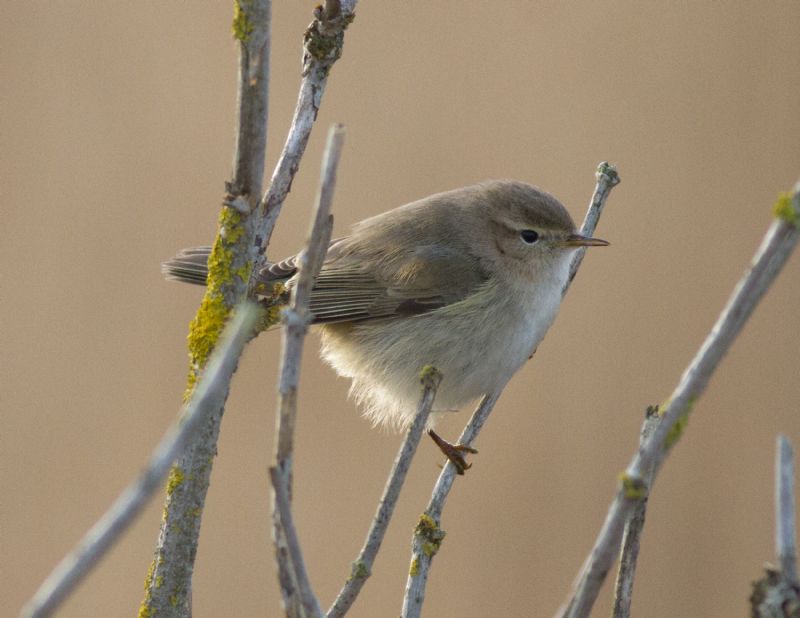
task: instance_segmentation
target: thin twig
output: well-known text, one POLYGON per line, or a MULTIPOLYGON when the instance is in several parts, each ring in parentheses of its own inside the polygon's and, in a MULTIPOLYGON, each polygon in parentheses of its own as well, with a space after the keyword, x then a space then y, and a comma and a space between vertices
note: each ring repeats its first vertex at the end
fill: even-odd
POLYGON ((305 32, 302 81, 289 133, 274 171, 267 191, 261 201, 263 217, 259 223, 256 236, 257 248, 262 255, 269 242, 283 203, 290 190, 293 179, 298 169, 310 135, 313 124, 317 116, 330 71, 334 63, 341 57, 345 30, 355 17, 354 12, 357 0, 328 1, 314 9, 314 20, 305 32))
MULTIPOLYGON (((581 235, 591 237, 594 233, 598 222, 611 191, 621 181, 615 166, 607 162, 601 162, 596 171, 596 186, 581 227, 581 235)), ((575 276, 588 248, 582 246, 575 254, 570 266, 570 274, 567 283, 562 291, 562 298, 575 276)))
POLYGON ((768 564, 765 568, 765 575, 753 583, 753 589, 749 599, 752 618, 800 617, 800 583, 797 578, 794 485, 794 472, 793 449, 788 439, 784 436, 778 436, 775 460, 775 515, 776 523, 775 538, 778 569, 768 564))
MULTIPOLYGON (((237 310, 234 318, 227 327, 198 384, 191 399, 177 421, 165 434, 154 450, 144 471, 120 495, 108 510, 92 527, 46 579, 22 612, 23 616, 40 617, 51 615, 113 545, 140 513, 153 493, 161 487, 173 462, 207 422, 210 415, 224 400, 228 385, 244 346, 252 332, 260 310, 254 303, 248 303, 237 310)), ((180 481, 171 477, 170 483, 180 481)))
MULTIPOLYGON (((217 235, 209 262, 209 272, 206 292, 190 327, 189 344, 190 363, 187 395, 191 391, 202 372, 232 309, 248 296, 248 277, 255 259, 254 242, 257 207, 263 184, 262 179, 266 144, 271 10, 271 0, 254 0, 250 2, 236 2, 232 33, 239 42, 238 117, 233 177, 226 187, 217 235)), ((228 387, 218 406, 209 416, 205 431, 201 432, 175 464, 172 474, 183 481, 168 492, 154 558, 145 581, 145 595, 140 607, 140 616, 186 616, 190 614, 191 581, 199 540, 200 528, 228 387)))
POLYGON ((357 558, 352 564, 351 574, 327 613, 327 618, 340 618, 346 615, 371 573, 371 569, 387 529, 409 468, 429 417, 437 390, 442 378, 441 374, 433 367, 428 366, 424 368, 421 374, 423 389, 422 394, 413 423, 408 430, 396 457, 363 547, 357 558))
MULTIPOLYGON (((613 614, 614 618, 629 618, 632 598, 634 578, 646 514, 647 498, 645 495, 638 503, 631 518, 626 524, 623 537, 623 542, 615 587, 615 596, 613 614)), ((658 406, 650 406, 647 410, 640 436, 640 447, 649 439, 660 420, 658 413, 658 406)), ((650 485, 652 477, 652 468, 649 475, 645 480, 645 487, 650 485)))
POLYGON ((776 218, 768 230, 747 271, 736 287, 722 313, 665 405, 661 407, 661 421, 646 444, 635 453, 622 478, 622 483, 610 507, 602 528, 576 582, 571 598, 557 615, 572 618, 588 616, 602 584, 618 552, 624 526, 642 496, 647 494, 647 487, 642 491, 647 472, 652 467, 654 480, 669 449, 679 438, 688 421, 692 406, 702 394, 711 376, 756 306, 788 259, 800 236, 800 182, 795 186, 793 197, 783 196, 776 206, 776 218))
POLYGON ((790 441, 784 436, 779 436, 777 440, 776 465, 776 532, 775 539, 778 564, 783 576, 793 583, 798 584, 796 545, 796 518, 794 488, 794 454, 790 441))
POLYGON ((282 589, 285 599, 287 616, 301 618, 322 618, 322 610, 310 584, 292 514, 291 501, 289 496, 287 478, 280 471, 275 466, 268 468, 273 489, 273 516, 275 520, 280 522, 280 532, 282 539, 282 547, 278 556, 281 569, 289 574, 292 579, 292 590, 288 592, 288 599, 286 589, 282 589))
MULTIPOLYGON (((419 615, 424 597, 428 574, 434 553, 430 551, 432 544, 425 537, 442 531, 439 527, 443 508, 457 474, 456 467, 448 460, 437 480, 432 495, 418 526, 412 545, 412 565, 407 582, 403 605, 403 618, 409 618, 419 615)), ((621 182, 615 167, 604 162, 597 167, 596 178, 597 182, 581 230, 581 235, 592 236, 599 218, 612 188, 621 182)), ((497 391, 484 396, 458 439, 458 443, 467 446, 471 446, 491 413, 505 386, 504 383, 497 391)), ((562 292, 562 296, 566 293, 581 262, 585 248, 581 248, 571 262, 569 279, 562 292)))
POLYGON ((324 260, 330 240, 332 228, 332 217, 330 213, 338 163, 343 145, 344 131, 342 125, 334 125, 329 132, 323 159, 319 191, 308 242, 298 261, 299 270, 291 295, 290 305, 284 312, 285 323, 279 385, 279 403, 276 415, 275 460, 270 472, 275 490, 272 513, 275 548, 284 605, 289 616, 321 616, 321 609, 314 595, 303 564, 296 532, 293 525, 290 508, 294 433, 297 410, 296 404, 301 360, 306 331, 310 322, 309 303, 311 290, 324 260), (279 502, 283 497, 281 492, 285 492, 286 505, 279 502))

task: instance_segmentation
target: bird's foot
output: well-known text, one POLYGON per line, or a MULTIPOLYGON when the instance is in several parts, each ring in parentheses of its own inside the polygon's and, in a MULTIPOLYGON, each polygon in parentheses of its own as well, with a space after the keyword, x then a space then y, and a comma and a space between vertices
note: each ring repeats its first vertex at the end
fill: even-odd
POLYGON ((476 449, 462 444, 452 444, 443 439, 434 430, 428 430, 429 435, 448 459, 456 468, 457 474, 461 475, 473 465, 466 462, 463 453, 475 454, 479 452, 476 449))

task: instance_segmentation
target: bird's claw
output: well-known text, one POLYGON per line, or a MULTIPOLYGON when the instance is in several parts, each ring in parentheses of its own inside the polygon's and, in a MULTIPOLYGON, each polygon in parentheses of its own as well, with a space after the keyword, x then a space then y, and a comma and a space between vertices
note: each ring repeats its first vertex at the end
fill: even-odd
POLYGON ((470 446, 459 444, 452 444, 443 439, 433 430, 429 430, 428 434, 451 463, 455 466, 457 474, 462 475, 473 465, 465 460, 463 453, 475 454, 479 452, 470 446))

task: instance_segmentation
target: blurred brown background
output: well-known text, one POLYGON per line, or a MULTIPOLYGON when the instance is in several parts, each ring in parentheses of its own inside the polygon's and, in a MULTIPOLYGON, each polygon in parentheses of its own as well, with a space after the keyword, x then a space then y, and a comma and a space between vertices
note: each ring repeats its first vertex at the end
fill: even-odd
MULTIPOLYGON (((577 219, 582 218, 601 159, 617 163, 622 177, 597 231, 614 246, 591 251, 540 353, 514 378, 479 441, 475 466, 456 486, 442 520, 448 536, 434 565, 426 607, 427 616, 548 616, 559 607, 600 525, 620 471, 633 453, 645 405, 665 399, 708 331, 771 221, 770 206, 800 176, 800 4, 791 0, 765 3, 563 2, 362 2, 330 84, 314 135, 269 252, 276 259, 298 249, 305 235, 326 127, 339 120, 349 127, 335 201, 336 233, 344 233, 352 222, 422 196, 488 178, 507 177, 533 182, 560 196, 577 219)), ((231 158, 234 121, 236 46, 230 37, 231 3, 144 2, 96 5, 74 2, 7 3, 0 29, 2 72, 2 204, 2 497, 3 607, 12 614, 137 472, 179 408, 186 370, 185 334, 202 291, 162 281, 158 263, 180 247, 211 241, 231 158)), ((635 595, 634 616, 744 616, 751 583, 773 557, 773 440, 784 431, 800 450, 800 333, 800 256, 794 256, 721 366, 657 484, 649 513, 635 595)), ((279 335, 271 332, 249 347, 229 401, 206 511, 194 585, 194 610, 197 617, 278 615, 279 602, 270 544, 266 471, 271 449, 279 335)), ((324 606, 331 602, 362 542, 400 437, 371 429, 346 398, 347 384, 318 361, 312 336, 303 370, 297 448, 296 514, 310 572, 324 606)), ((159 525, 161 496, 63 608, 62 616, 131 616, 137 608, 159 525)), ((397 616, 407 569, 411 529, 428 498, 441 458, 424 442, 374 572, 352 616, 397 616)), ((268 159, 271 166, 285 137, 298 86, 301 32, 310 20, 311 2, 275 3, 268 159)), ((441 428, 454 439, 468 415, 464 412, 441 428)), ((594 613, 608 616, 608 590, 594 613)))

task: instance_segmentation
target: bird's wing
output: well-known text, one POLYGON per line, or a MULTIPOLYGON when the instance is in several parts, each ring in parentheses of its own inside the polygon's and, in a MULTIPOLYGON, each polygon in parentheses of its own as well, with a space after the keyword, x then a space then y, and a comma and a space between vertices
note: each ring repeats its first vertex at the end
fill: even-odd
MULTIPOLYGON (((405 253, 393 252, 389 255, 369 261, 355 253, 340 255, 345 239, 331 242, 330 258, 324 263, 311 294, 310 305, 314 323, 325 323, 367 320, 424 313, 462 300, 474 292, 489 278, 476 259, 462 251, 454 249, 443 250, 435 246, 419 246, 412 252, 405 253), (365 269, 365 263, 370 263, 370 267, 365 269)), ((285 280, 297 271, 297 255, 280 262, 268 265, 261 275, 263 281, 285 280)))

